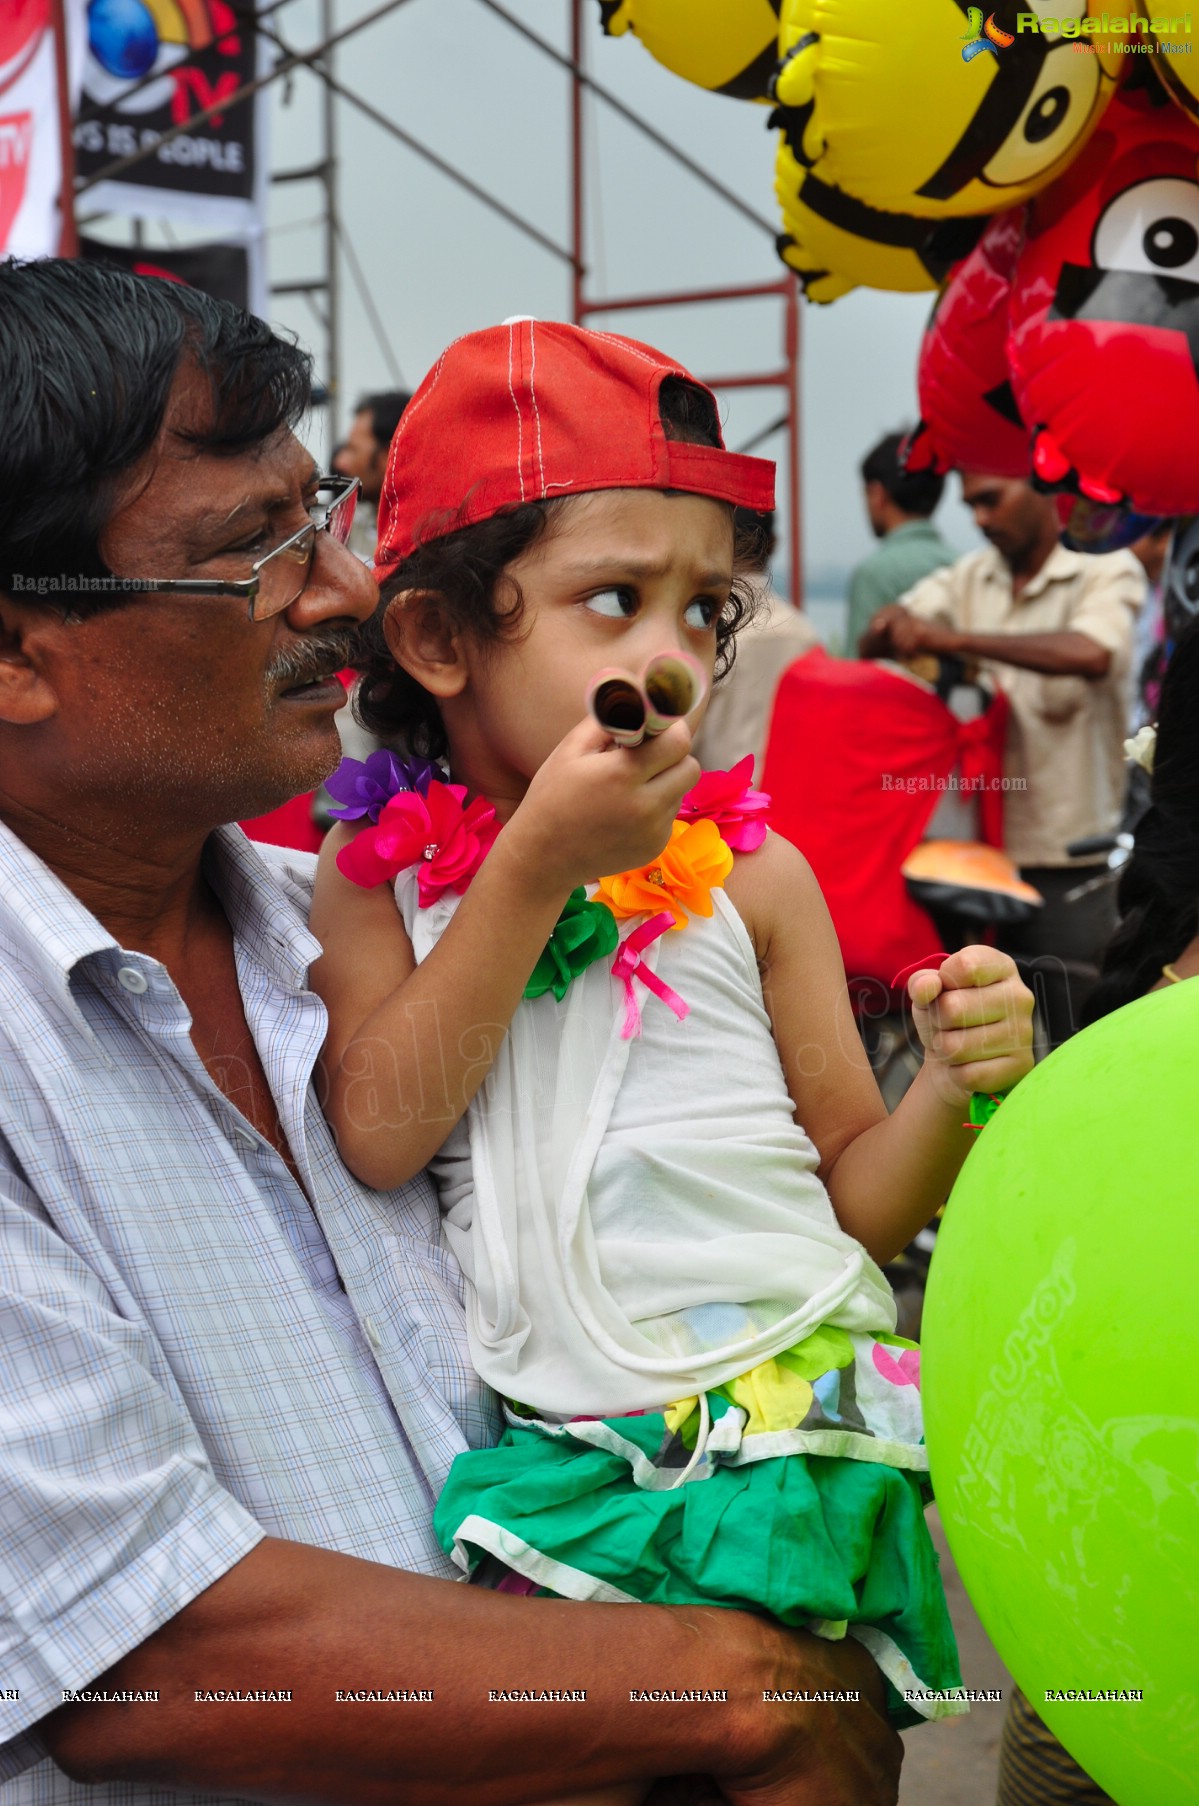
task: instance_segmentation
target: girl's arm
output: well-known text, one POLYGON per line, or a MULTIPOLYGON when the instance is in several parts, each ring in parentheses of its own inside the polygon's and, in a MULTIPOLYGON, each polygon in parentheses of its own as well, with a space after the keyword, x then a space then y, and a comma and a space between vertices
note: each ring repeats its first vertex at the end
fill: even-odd
POLYGON ((939 972, 921 971, 909 981, 915 1022, 925 1049, 924 1067, 894 1113, 888 1117, 854 1023, 836 936, 823 897, 807 862, 789 843, 772 834, 759 851, 739 861, 727 886, 754 939, 762 969, 764 995, 796 1115, 822 1155, 820 1170, 841 1225, 881 1264, 900 1251, 943 1203, 975 1137, 963 1125, 972 1092, 1008 1090, 1032 1065, 1032 998, 1008 956, 986 947, 970 947, 948 957, 939 972))
POLYGON ((397 1186, 423 1168, 462 1116, 492 1064, 531 973, 571 890, 593 876, 645 863, 665 846, 680 799, 699 776, 685 721, 636 749, 614 748, 596 724, 588 720, 567 735, 541 768, 479 870, 436 947, 418 967, 388 884, 365 890, 349 882, 336 867, 335 855, 353 831, 333 829, 321 851, 310 923, 325 952, 312 968, 311 981, 329 1011, 329 1027, 322 1059, 325 1112, 336 1133, 342 1158, 361 1181, 380 1190, 397 1186))
POLYGON ((415 1175, 441 1146, 484 1079, 570 887, 533 885, 500 836, 436 947, 418 967, 389 884, 363 890, 336 868, 335 853, 353 837, 353 830, 341 825, 330 832, 320 854, 310 922, 325 951, 312 969, 311 983, 328 1008, 329 1027, 322 1058, 325 1113, 335 1131, 341 1158, 360 1181, 387 1190, 415 1175))

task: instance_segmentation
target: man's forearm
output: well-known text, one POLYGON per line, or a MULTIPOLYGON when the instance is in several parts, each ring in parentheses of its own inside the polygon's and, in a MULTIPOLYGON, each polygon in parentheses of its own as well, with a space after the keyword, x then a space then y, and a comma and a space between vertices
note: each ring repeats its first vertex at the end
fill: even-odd
POLYGON ((958 655, 1006 663, 1048 675, 1079 676, 1098 681, 1106 676, 1111 664, 1111 653, 1086 633, 1072 631, 1038 634, 982 634, 955 630, 945 635, 944 650, 958 655))
POLYGON ((906 614, 896 603, 880 610, 869 622, 859 638, 856 655, 864 659, 882 658, 891 654, 891 625, 896 617, 906 614))
MULTIPOLYGON (((710 1608, 673 1609, 521 1599, 393 1570, 330 1552, 269 1539, 105 1676, 105 1688, 159 1690, 155 1706, 71 1705, 55 1713, 42 1725, 52 1755, 73 1777, 90 1782, 118 1779, 274 1801, 327 1802, 355 1806, 403 1800, 406 1806, 505 1806, 606 1783, 728 1768, 731 1750, 743 1751, 747 1772, 770 1743, 763 1728, 762 1690, 780 1685, 780 1647, 791 1642, 767 1622, 710 1608), (291 1705, 206 1702, 196 1693, 235 1687, 289 1689, 291 1705), (338 1702, 336 1692, 402 1689, 433 1691, 433 1701, 391 1704, 338 1702), (632 1689, 729 1693, 728 1702, 631 1703, 632 1689), (491 1700, 491 1691, 564 1691, 586 1690, 586 1702, 491 1700)), ((791 1686, 803 1686, 801 1653, 792 1662, 791 1686)))

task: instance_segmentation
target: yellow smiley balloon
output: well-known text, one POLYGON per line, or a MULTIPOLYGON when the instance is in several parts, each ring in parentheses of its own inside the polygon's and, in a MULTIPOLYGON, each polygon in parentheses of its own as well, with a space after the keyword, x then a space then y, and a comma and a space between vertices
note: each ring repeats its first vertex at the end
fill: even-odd
POLYGON ((776 193, 782 216, 783 234, 777 242, 780 257, 798 275, 807 299, 825 304, 860 286, 904 292, 937 290, 957 260, 969 254, 987 222, 983 219, 939 220, 878 210, 823 182, 815 172, 805 171, 794 158, 784 138, 780 138, 776 160, 776 193))
POLYGON ((659 63, 701 88, 753 101, 766 101, 776 62, 781 0, 600 0, 603 30, 613 37, 632 32, 659 63))
POLYGON ((1199 123, 1199 56, 1172 58, 1165 55, 1155 55, 1152 60, 1152 66, 1172 99, 1186 112, 1191 119, 1199 123))
POLYGON ((1114 92, 1119 65, 1135 60, 1096 53, 1098 15, 1087 30, 1086 0, 998 0, 992 9, 943 0, 782 0, 776 117, 794 157, 821 181, 879 209, 932 218, 990 213, 1016 205, 1056 178, 1080 150, 1114 92))
MULTIPOLYGON (((1148 34, 1152 49, 1138 54, 1145 54, 1150 67, 1169 95, 1194 122, 1199 123, 1199 51, 1194 32, 1189 29, 1191 15, 1183 13, 1180 28, 1177 16, 1159 16, 1151 18, 1151 24, 1166 28, 1148 34)), ((1147 9, 1141 6, 1141 17, 1149 17, 1147 9)))

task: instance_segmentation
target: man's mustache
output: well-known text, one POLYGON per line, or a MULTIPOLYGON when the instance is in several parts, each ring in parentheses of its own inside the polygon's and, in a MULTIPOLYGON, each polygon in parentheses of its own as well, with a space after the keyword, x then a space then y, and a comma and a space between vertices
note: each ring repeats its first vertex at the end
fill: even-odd
POLYGON ((1199 284, 1182 278, 1138 272, 1103 269, 1066 263, 1061 266, 1054 301, 1047 318, 1153 327, 1179 332, 1186 338, 1193 366, 1199 376, 1199 284))
POLYGON ((267 669, 266 680, 269 686, 280 690, 293 687, 331 675, 353 664, 359 652, 358 636, 354 630, 343 628, 313 634, 295 641, 280 652, 267 669))

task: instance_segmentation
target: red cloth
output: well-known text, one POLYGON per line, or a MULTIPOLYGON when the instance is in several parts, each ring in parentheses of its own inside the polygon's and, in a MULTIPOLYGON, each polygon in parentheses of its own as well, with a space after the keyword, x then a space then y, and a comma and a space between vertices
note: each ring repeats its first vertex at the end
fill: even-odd
POLYGON ((310 791, 292 799, 278 808, 259 817, 244 821, 240 825, 251 840, 299 850, 315 852, 319 850, 323 836, 312 817, 312 808, 315 792, 310 791))
MULTIPOLYGON (((934 960, 945 952, 930 917, 910 896, 900 867, 922 837, 945 780, 960 761, 962 778, 985 783, 1001 776, 1007 709, 1002 697, 975 722, 960 724, 944 703, 920 685, 873 662, 834 660, 816 647, 787 669, 776 694, 761 786, 772 798, 770 823, 808 858, 828 905, 849 979, 873 980, 891 989, 925 959, 934 960)), ((979 790, 981 832, 987 844, 1002 845, 1002 794, 998 785, 979 790)))

